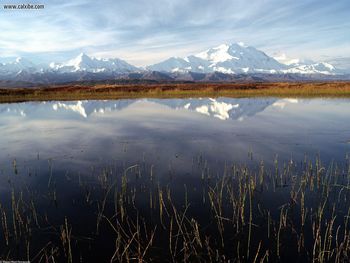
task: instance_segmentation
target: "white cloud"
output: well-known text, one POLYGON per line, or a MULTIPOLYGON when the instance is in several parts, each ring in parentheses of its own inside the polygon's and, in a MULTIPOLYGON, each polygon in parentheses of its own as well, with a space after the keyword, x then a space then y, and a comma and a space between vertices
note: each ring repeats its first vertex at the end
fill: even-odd
POLYGON ((138 65, 151 64, 170 56, 185 56, 225 42, 243 41, 271 54, 277 50, 285 52, 291 57, 318 59, 324 56, 339 57, 350 57, 350 37, 349 4, 348 0, 330 1, 320 0, 293 1, 287 0, 282 2, 277 0, 257 1, 229 0, 216 1, 206 0, 160 0, 156 1, 138 0, 122 0, 118 1, 104 0, 91 2, 86 0, 45 0, 36 2, 45 3, 45 9, 38 11, 0 11, 0 56, 7 55, 40 54, 56 52, 87 52, 91 54, 105 56, 118 56, 138 65))

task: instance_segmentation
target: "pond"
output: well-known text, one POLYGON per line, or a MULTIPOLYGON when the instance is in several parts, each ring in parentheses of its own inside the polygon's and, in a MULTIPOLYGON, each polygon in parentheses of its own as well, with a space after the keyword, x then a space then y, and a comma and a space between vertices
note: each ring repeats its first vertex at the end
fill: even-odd
POLYGON ((34 262, 70 262, 143 261, 170 262, 179 261, 200 262, 207 261, 226 262, 236 260, 263 262, 270 261, 296 262, 345 260, 348 251, 350 179, 348 153, 350 149, 350 99, 232 98, 216 98, 162 99, 138 99, 95 101, 59 101, 0 104, 0 196, 2 229, 0 239, 0 259, 17 260, 30 260, 34 262))

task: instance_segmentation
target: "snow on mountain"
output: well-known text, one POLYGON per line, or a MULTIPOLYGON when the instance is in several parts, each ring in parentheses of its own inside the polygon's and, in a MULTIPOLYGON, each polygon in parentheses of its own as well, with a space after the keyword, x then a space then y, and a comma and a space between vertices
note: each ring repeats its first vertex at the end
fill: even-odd
POLYGON ((49 66, 51 70, 63 73, 72 72, 78 72, 82 71, 95 73, 104 72, 113 72, 122 73, 138 71, 140 70, 136 67, 127 63, 127 62, 117 58, 111 59, 89 57, 89 56, 81 52, 77 57, 70 60, 65 63, 56 63, 52 62, 49 66))
MULTIPOLYGON (((238 60, 240 59, 236 56, 233 56, 232 52, 230 52, 230 48, 232 48, 228 45, 224 44, 210 49, 209 49, 196 55, 196 57, 203 58, 201 59, 207 60, 213 63, 223 62, 229 60, 236 59, 234 60, 238 60)), ((240 50, 240 47, 242 47, 244 46, 238 45, 240 50)))
POLYGON ((170 72, 178 72, 182 73, 187 72, 198 72, 205 73, 210 72, 209 65, 210 67, 210 62, 202 59, 202 58, 194 56, 187 56, 189 57, 182 58, 176 57, 172 57, 160 63, 146 67, 146 69, 153 71, 170 72))
MULTIPOLYGON (((24 81, 30 83, 45 82, 49 83, 56 82, 83 80, 95 80, 106 79, 120 75, 131 75, 135 73, 140 73, 144 74, 143 79, 168 80, 172 80, 172 76, 179 75, 175 78, 181 79, 190 74, 200 74, 206 75, 209 80, 216 81, 222 80, 223 75, 216 80, 216 76, 208 76, 212 74, 218 74, 230 76, 226 74, 268 74, 269 77, 272 74, 304 74, 317 76, 320 75, 334 75, 335 77, 345 72, 338 69, 329 63, 321 62, 318 63, 296 59, 291 59, 282 53, 272 57, 253 47, 244 45, 243 43, 235 43, 231 44, 223 44, 209 49, 200 53, 182 58, 178 57, 172 57, 162 62, 146 67, 148 71, 144 71, 118 58, 99 58, 91 57, 83 53, 74 58, 63 63, 57 63, 53 62, 48 65, 37 65, 23 58, 17 58, 14 62, 0 63, 0 80, 24 81)), ((204 79, 206 76, 196 76, 204 79)), ((188 78, 193 79, 193 75, 188 78)))
POLYGON ((76 73, 80 72, 99 73, 125 73, 141 71, 138 68, 122 60, 117 58, 109 59, 101 59, 90 57, 83 53, 76 57, 64 63, 57 63, 53 62, 48 65, 37 65, 24 58, 17 58, 15 61, 7 63, 0 63, 0 76, 15 76, 20 74, 49 73, 76 73))
POLYGON ((282 70, 283 73, 305 74, 322 74, 329 75, 342 73, 337 69, 334 66, 329 63, 323 62, 316 63, 310 60, 303 60, 296 58, 289 58, 286 54, 282 53, 283 54, 277 54, 274 56, 274 60, 275 59, 281 63, 286 65, 289 67, 285 70, 282 70))
POLYGON ((165 61, 148 67, 151 70, 166 71, 170 72, 179 71, 188 72, 188 71, 209 73, 217 71, 218 72, 233 74, 246 73, 276 73, 287 68, 285 66, 263 52, 254 48, 255 47, 246 46, 241 43, 235 43, 233 44, 223 44, 205 51, 198 54, 182 58, 171 58, 165 61))
POLYGON ((283 71, 283 73, 290 73, 309 74, 321 74, 330 75, 339 73, 339 71, 332 65, 328 63, 322 62, 318 63, 310 64, 303 65, 299 65, 293 66, 292 67, 288 69, 283 71))
POLYGON ((243 43, 234 43, 232 44, 223 44, 209 49, 203 52, 183 58, 173 57, 159 63, 147 67, 147 69, 152 70, 168 72, 194 72, 207 73, 218 72, 230 74, 255 73, 265 73, 272 74, 276 73, 281 74, 285 73, 308 74, 322 74, 333 75, 340 72, 331 65, 327 63, 311 63, 307 62, 303 63, 301 60, 288 58, 285 54, 281 54, 271 57, 259 50, 253 47, 244 45, 243 43))
POLYGON ((26 71, 32 73, 36 71, 38 69, 37 68, 33 63, 28 60, 21 57, 17 57, 15 61, 6 63, 0 63, 0 75, 8 75, 19 74, 24 71, 26 71))
POLYGON ((210 67, 213 71, 217 71, 225 73, 251 73, 255 72, 268 73, 273 73, 284 68, 284 66, 272 58, 268 56, 263 52, 258 50, 253 47, 245 46, 241 43, 239 44, 235 43, 230 45, 225 44, 214 48, 208 49, 207 51, 197 54, 196 56, 201 58, 210 62, 210 67))

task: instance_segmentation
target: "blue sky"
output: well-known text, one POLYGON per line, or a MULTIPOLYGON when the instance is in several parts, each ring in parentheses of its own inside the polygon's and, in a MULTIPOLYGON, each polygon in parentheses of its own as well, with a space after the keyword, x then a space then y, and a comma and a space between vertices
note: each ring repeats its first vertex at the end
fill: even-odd
MULTIPOLYGON (((0 15, 0 57, 24 56, 39 61, 53 60, 58 61, 65 60, 81 52, 85 52, 90 55, 105 57, 119 57, 138 66, 155 63, 172 56, 185 56, 223 43, 242 42, 262 50, 271 55, 284 52, 289 56, 320 61, 329 60, 350 62, 350 0, 329 1, 319 0, 261 0, 257 1, 235 0, 98 0, 91 1, 83 0, 47 0, 37 1, 33 0, 24 2, 45 4, 45 10, 27 10, 7 11, 1 6, 0 15)), ((22 3, 17 0, 0 0, 0 4, 22 3)))

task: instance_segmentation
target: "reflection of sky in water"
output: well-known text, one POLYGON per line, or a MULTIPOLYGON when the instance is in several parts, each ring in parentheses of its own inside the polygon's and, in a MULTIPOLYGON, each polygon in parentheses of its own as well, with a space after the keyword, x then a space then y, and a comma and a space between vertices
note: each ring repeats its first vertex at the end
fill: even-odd
POLYGON ((350 105, 348 100, 331 100, 317 99, 307 100, 266 98, 258 99, 202 98, 204 99, 154 99, 102 101, 52 102, 35 102, 0 105, 0 159, 2 163, 9 163, 15 158, 19 160, 32 160, 39 154, 43 158, 52 158, 62 167, 76 165, 82 170, 98 163, 114 160, 125 161, 131 163, 143 160, 166 167, 172 166, 184 172, 190 168, 193 159, 201 155, 213 164, 235 161, 246 162, 251 149, 255 160, 263 160, 267 163, 271 162, 276 154, 282 159, 294 158, 301 160, 306 153, 313 158, 318 151, 325 160, 335 159, 341 161, 350 147, 350 105))
MULTIPOLYGON (((95 230, 97 210, 92 206, 81 205, 88 188, 98 197, 101 189, 99 181, 101 174, 109 173, 111 182, 116 179, 118 187, 126 168, 137 163, 142 176, 136 180, 136 172, 130 170, 127 177, 129 189, 137 186, 138 209, 146 216, 152 214, 147 203, 149 193, 141 191, 145 185, 154 192, 159 185, 169 185, 174 203, 183 204, 185 188, 191 205, 188 216, 198 218, 201 225, 208 226, 210 217, 207 203, 203 203, 203 194, 206 186, 201 179, 202 174, 222 177, 226 165, 236 163, 255 167, 263 159, 266 167, 272 164, 277 153, 281 164, 293 156, 295 167, 300 167, 299 162, 303 160, 305 152, 314 160, 318 151, 325 163, 333 159, 342 164, 346 153, 350 150, 350 100, 305 100, 268 98, 264 99, 232 99, 226 98, 204 99, 153 99, 106 101, 52 102, 41 103, 37 102, 14 104, 0 104, 0 201, 6 205, 10 215, 12 189, 36 196, 36 208, 40 215, 47 215, 53 225, 60 226, 66 216, 73 225, 74 235, 87 236, 95 230), (57 194, 57 202, 55 206, 52 200, 53 188, 57 194), (248 156, 249 151, 253 151, 253 161, 248 156), (151 169, 154 177, 150 180, 151 169), (16 167, 12 164, 16 158, 16 167)), ((266 191, 256 192, 256 197, 262 210, 268 207, 274 220, 278 220, 281 206, 290 202, 291 185, 274 189, 268 176, 266 191)), ((113 254, 115 247, 105 247, 115 242, 105 233, 102 241, 90 247, 86 257, 92 262, 106 262, 106 255, 113 254)), ((34 237, 31 249, 39 251, 48 241, 59 237, 45 232, 34 237)), ((306 201, 310 206, 319 197, 317 191, 308 193, 306 201)), ((342 209, 337 209, 337 218, 345 218, 342 209)), ((108 202, 110 211, 115 209, 113 202, 108 202)))

